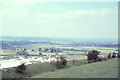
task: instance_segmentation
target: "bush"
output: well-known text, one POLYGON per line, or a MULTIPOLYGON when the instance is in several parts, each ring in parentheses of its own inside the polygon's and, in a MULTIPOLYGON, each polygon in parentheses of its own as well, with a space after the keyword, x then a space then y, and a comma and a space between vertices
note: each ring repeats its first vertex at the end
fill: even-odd
POLYGON ((67 64, 67 59, 66 61, 65 57, 60 57, 60 60, 56 62, 56 66, 60 69, 60 68, 64 68, 67 64))
POLYGON ((23 72, 26 68, 25 64, 24 63, 20 65, 16 68, 17 73, 18 72, 23 73, 23 72))

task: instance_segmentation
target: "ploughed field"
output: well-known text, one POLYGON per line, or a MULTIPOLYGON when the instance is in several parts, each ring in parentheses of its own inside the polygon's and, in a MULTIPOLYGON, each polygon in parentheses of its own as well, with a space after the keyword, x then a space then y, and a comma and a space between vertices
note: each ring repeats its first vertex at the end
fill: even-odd
POLYGON ((38 62, 34 64, 27 65, 27 66, 26 70, 22 73, 17 73, 15 68, 10 68, 9 70, 11 71, 7 72, 3 72, 2 75, 3 78, 47 78, 45 77, 50 78, 117 78, 118 76, 118 59, 116 58, 112 58, 114 59, 108 59, 107 61, 103 61, 99 62, 91 63, 88 64, 86 59, 78 60, 74 60, 74 63, 73 60, 68 61, 67 66, 63 69, 58 69, 54 63, 50 64, 52 63, 42 63, 38 62))

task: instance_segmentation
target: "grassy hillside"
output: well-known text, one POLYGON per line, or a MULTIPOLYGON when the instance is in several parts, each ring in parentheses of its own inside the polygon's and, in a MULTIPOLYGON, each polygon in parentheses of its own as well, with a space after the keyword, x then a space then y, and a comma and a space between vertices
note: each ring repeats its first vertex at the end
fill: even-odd
MULTIPOLYGON (((33 76, 44 73, 48 72, 52 72, 58 70, 60 70, 54 65, 56 64, 46 63, 37 62, 37 63, 29 65, 28 65, 26 70, 25 70, 23 74, 17 73, 16 72, 16 68, 10 68, 10 71, 8 72, 3 72, 2 77, 5 78, 13 78, 17 77, 15 78, 26 77, 33 76)), ((69 67, 65 67, 67 68, 70 68, 77 65, 84 65, 84 63, 87 63, 87 60, 76 60, 75 63, 75 65, 72 64, 72 61, 69 61, 68 64, 69 67)))
POLYGON ((118 76, 118 64, 117 59, 110 59, 112 60, 104 61, 105 62, 100 62, 89 64, 84 65, 80 66, 75 66, 71 68, 57 71, 53 72, 44 73, 39 75, 33 76, 33 78, 47 78, 45 77, 50 78, 117 78, 118 76))
POLYGON ((39 74, 50 71, 55 69, 57 68, 53 65, 49 63, 41 63, 39 62, 35 64, 28 65, 26 70, 25 70, 23 74, 19 73, 17 73, 15 68, 10 68, 10 71, 8 72, 3 72, 2 75, 3 78, 12 78, 17 77, 15 78, 26 77, 33 76, 39 74))
POLYGON ((75 61, 75 65, 71 62, 73 61, 69 61, 68 63, 68 67, 64 68, 66 69, 61 69, 59 70, 55 65, 48 63, 42 63, 38 62, 38 63, 27 66, 26 72, 25 70, 23 74, 21 74, 19 72, 19 74, 15 72, 15 68, 11 68, 10 71, 11 72, 3 72, 3 78, 16 78, 14 77, 18 78, 23 77, 21 78, 25 77, 40 78, 47 78, 45 77, 50 78, 110 78, 108 77, 113 78, 117 77, 118 73, 118 64, 117 59, 111 59, 109 60, 95 63, 87 64, 87 61, 85 60, 77 60, 75 61))

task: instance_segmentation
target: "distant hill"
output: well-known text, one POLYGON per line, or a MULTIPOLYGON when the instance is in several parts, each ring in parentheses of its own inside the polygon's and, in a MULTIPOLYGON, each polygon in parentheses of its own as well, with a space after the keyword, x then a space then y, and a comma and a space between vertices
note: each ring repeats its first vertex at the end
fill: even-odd
POLYGON ((2 37, 2 40, 0 40, 0 45, 1 43, 3 47, 8 45, 9 43, 9 47, 11 45, 20 45, 35 44, 44 44, 57 45, 72 46, 88 46, 103 47, 118 47, 118 40, 116 39, 101 39, 87 38, 69 38, 55 37, 2 37))

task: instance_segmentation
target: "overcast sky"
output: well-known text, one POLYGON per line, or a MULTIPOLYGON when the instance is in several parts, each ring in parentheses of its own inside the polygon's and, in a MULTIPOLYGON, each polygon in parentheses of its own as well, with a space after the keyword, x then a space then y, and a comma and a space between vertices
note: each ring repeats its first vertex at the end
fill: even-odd
POLYGON ((8 1, 0 3, 1 23, 0 24, 2 27, 2 34, 0 34, 0 36, 29 36, 48 37, 69 37, 88 38, 112 38, 116 39, 118 36, 118 12, 117 8, 118 8, 117 2, 38 2, 34 1, 30 2, 21 2, 8 1))

